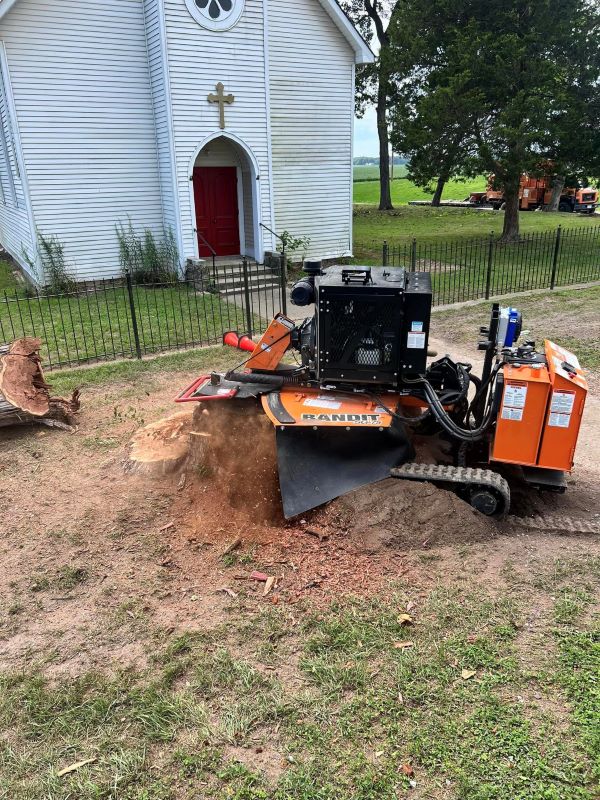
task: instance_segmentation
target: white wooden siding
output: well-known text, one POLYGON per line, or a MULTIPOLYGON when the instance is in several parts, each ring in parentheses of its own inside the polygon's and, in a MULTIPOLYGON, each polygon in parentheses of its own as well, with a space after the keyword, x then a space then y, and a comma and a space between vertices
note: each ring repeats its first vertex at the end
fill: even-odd
POLYGON ((158 166, 165 230, 170 228, 178 240, 180 248, 178 210, 173 168, 172 128, 171 123, 168 72, 168 55, 166 51, 166 39, 164 35, 163 8, 163 0, 144 0, 147 49, 152 91, 152 100, 156 132, 158 159, 158 166))
POLYGON ((353 80, 355 56, 348 42, 317 0, 295 0, 292 11, 287 0, 269 0, 269 63, 275 218, 277 231, 288 230, 293 236, 310 236, 309 256, 329 258, 348 254, 352 248, 351 193, 352 179, 352 129, 354 114, 353 80))
POLYGON ((118 250, 114 225, 130 216, 136 228, 148 227, 160 235, 163 229, 163 210, 144 15, 143 0, 20 0, 0 22, 0 36, 5 43, 34 217, 39 231, 59 236, 79 279, 106 277, 119 273, 118 250))
MULTIPOLYGON (((164 0, 169 58, 169 68, 178 189, 185 257, 197 254, 197 242, 194 231, 193 194, 190 190, 190 169, 200 146, 205 139, 219 131, 218 107, 207 102, 208 94, 214 92, 219 81, 224 84, 226 93, 234 93, 235 102, 225 109, 226 131, 243 143, 253 154, 258 164, 259 179, 259 220, 272 227, 270 193, 266 66, 264 57, 265 37, 263 0, 246 0, 244 12, 238 24, 231 30, 219 33, 206 30, 193 19, 182 0, 164 0)), ((265 246, 272 247, 270 236, 263 239, 265 246)))
POLYGON ((35 251, 25 186, 21 172, 17 121, 14 116, 14 108, 10 94, 11 86, 8 73, 2 61, 0 52, 0 242, 12 256, 23 262, 27 273, 33 273, 27 259, 35 260, 35 251))

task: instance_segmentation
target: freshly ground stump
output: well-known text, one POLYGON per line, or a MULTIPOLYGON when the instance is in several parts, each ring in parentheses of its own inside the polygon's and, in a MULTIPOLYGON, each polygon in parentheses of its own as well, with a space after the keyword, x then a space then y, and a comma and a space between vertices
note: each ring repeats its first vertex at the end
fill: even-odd
POLYGON ((191 409, 187 409, 147 425, 136 432, 133 436, 125 466, 127 471, 156 475, 163 475, 172 474, 183 469, 187 462, 189 453, 192 418, 191 409))

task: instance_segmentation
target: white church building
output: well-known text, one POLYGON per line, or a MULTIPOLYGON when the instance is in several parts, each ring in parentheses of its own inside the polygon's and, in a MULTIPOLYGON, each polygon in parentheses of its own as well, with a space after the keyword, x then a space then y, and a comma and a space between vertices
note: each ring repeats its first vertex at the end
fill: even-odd
POLYGON ((36 258, 36 231, 58 237, 78 280, 112 277, 120 272, 115 224, 131 220, 136 229, 149 228, 159 237, 171 228, 182 260, 209 254, 207 243, 221 256, 246 255, 260 261, 265 251, 275 249, 276 240, 265 227, 310 239, 309 255, 336 258, 352 252, 352 162, 355 65, 371 62, 374 56, 335 0, 0 0, 0 243, 29 272, 28 260, 36 258))

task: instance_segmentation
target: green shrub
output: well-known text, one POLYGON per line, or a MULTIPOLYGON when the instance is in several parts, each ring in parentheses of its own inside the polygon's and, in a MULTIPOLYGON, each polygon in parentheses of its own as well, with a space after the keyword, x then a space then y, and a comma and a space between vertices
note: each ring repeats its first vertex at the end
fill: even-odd
POLYGON ((37 241, 37 253, 39 257, 39 263, 31 257, 26 249, 22 249, 23 256, 31 268, 32 272, 49 294, 63 294, 77 291, 77 281, 70 272, 64 253, 64 246, 56 235, 45 235, 38 229, 36 233, 37 241), (41 274, 39 269, 41 265, 41 274))
POLYGON ((137 233, 130 219, 126 228, 121 222, 116 225, 116 229, 119 245, 120 262, 123 273, 129 273, 135 283, 163 284, 176 281, 178 277, 179 253, 173 232, 170 228, 161 240, 157 242, 151 230, 145 229, 142 237, 137 233))

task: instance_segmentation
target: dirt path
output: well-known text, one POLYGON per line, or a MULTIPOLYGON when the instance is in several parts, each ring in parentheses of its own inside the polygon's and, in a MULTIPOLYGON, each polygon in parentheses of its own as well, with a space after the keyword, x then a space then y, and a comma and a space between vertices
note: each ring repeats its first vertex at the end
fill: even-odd
MULTIPOLYGON (((73 435, 25 427, 0 432, 0 559, 0 668, 38 667, 50 675, 77 674, 91 668, 106 670, 146 663, 156 634, 218 627, 233 614, 251 614, 268 604, 285 607, 292 616, 308 605, 322 604, 345 593, 372 593, 384 590, 389 580, 453 582, 469 571, 499 585, 503 565, 511 561, 530 571, 558 557, 600 555, 600 542, 589 538, 531 535, 477 518, 453 496, 430 487, 397 487, 398 508, 384 519, 365 522, 364 537, 352 526, 338 524, 342 509, 336 504, 292 524, 262 520, 253 508, 236 502, 235 481, 228 484, 201 473, 152 479, 123 473, 123 462, 129 437, 142 425, 174 411, 170 398, 195 376, 189 373, 156 374, 134 386, 114 384, 84 392, 80 431, 73 435), (264 583, 249 578, 255 569, 277 578, 277 585, 264 597, 264 583), (389 542, 373 535, 392 523, 397 527, 389 542), (241 545, 223 557, 227 544, 240 539, 241 545)), ((532 509, 592 517, 600 512, 598 489, 599 456, 595 443, 600 433, 600 398, 590 397, 575 472, 566 495, 526 499, 532 509)), ((252 433, 235 445, 250 465, 253 454, 252 433)), ((440 353, 451 346, 439 342, 440 353)))

